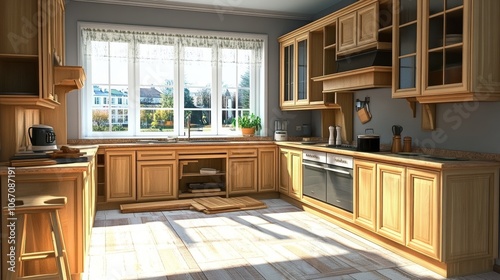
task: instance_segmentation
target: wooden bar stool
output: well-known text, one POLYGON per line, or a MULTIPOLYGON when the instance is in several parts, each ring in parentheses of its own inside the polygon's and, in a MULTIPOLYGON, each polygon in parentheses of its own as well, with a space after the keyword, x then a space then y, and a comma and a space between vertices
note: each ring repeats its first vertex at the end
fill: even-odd
POLYGON ((62 231, 58 210, 64 208, 68 199, 64 196, 42 196, 28 196, 16 198, 16 206, 14 211, 17 218, 17 235, 16 258, 16 273, 11 272, 7 272, 7 279, 53 279, 57 276, 61 279, 71 279, 71 274, 62 231), (33 252, 25 253, 26 238, 26 230, 27 220, 30 215, 39 213, 47 213, 49 214, 53 245, 54 251, 33 252), (22 266, 24 261, 47 259, 48 258, 56 258, 57 273, 52 274, 22 276, 22 266))

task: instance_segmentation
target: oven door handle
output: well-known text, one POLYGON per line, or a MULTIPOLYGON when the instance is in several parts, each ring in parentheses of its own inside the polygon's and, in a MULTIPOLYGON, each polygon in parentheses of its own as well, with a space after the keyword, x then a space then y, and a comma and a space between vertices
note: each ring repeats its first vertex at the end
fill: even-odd
POLYGON ((316 168, 321 169, 326 169, 322 166, 321 166, 313 164, 302 162, 302 166, 303 165, 316 168))
POLYGON ((348 175, 350 175, 350 172, 342 170, 337 169, 325 168, 324 168, 325 170, 333 172, 340 173, 348 175))

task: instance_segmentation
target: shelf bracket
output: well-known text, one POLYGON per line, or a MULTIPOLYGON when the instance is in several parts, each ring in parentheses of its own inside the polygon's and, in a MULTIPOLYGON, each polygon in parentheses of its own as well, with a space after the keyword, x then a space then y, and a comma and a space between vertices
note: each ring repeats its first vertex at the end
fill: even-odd
POLYGON ((416 118, 416 105, 417 103, 416 98, 408 98, 406 99, 410 108, 412 112, 412 117, 415 118, 416 118))
POLYGON ((422 129, 425 130, 431 130, 431 131, 436 129, 436 117, 435 119, 436 113, 436 104, 431 104, 425 103, 420 105, 422 105, 422 129))

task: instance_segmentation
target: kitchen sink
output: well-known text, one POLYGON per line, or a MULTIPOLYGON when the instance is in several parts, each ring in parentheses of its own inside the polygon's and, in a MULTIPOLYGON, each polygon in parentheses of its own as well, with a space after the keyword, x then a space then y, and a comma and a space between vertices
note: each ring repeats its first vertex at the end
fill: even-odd
POLYGON ((198 143, 204 143, 219 142, 228 142, 228 140, 221 140, 223 139, 217 140, 213 140, 206 139, 202 140, 190 140, 187 142, 198 143))
POLYGON ((162 140, 147 139, 143 140, 139 140, 135 142, 137 143, 142 144, 161 144, 174 143, 178 141, 174 140, 162 140))

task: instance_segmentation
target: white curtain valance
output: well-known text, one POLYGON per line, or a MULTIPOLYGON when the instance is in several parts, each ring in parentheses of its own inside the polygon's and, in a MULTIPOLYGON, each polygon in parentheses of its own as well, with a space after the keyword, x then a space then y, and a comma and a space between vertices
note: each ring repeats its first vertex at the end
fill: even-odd
POLYGON ((177 43, 183 46, 200 47, 210 47, 215 46, 223 48, 240 49, 248 49, 257 50, 263 48, 263 39, 236 38, 199 35, 191 35, 176 33, 147 32, 143 31, 131 31, 89 28, 83 28, 81 33, 83 44, 86 44, 91 41, 124 42, 133 42, 146 44, 167 45, 173 45, 177 43))

